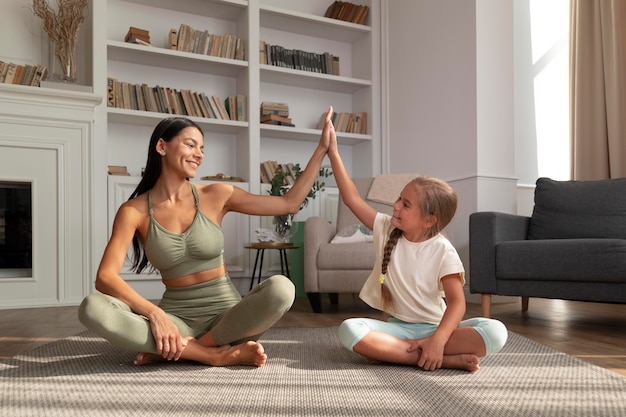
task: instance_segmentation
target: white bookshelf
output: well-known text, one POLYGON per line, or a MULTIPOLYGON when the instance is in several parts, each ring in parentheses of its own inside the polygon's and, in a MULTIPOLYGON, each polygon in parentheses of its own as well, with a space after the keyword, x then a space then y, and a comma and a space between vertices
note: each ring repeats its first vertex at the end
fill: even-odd
MULTIPOLYGON (((353 176, 370 176, 380 171, 380 53, 380 0, 359 1, 371 7, 364 26, 322 17, 332 1, 282 0, 124 0, 92 1, 93 23, 93 93, 106 97, 107 76, 131 83, 191 90, 221 97, 243 93, 247 98, 249 120, 245 122, 191 117, 205 131, 205 160, 198 172, 198 178, 220 172, 244 178, 248 191, 261 193, 259 164, 267 159, 306 164, 321 132, 315 128, 320 116, 330 104, 339 112, 368 112, 367 134, 338 133, 341 154, 353 176), (169 29, 178 29, 181 23, 217 34, 231 33, 246 42, 246 59, 241 61, 166 49, 169 29), (289 48, 318 53, 328 52, 340 58, 341 76, 335 76, 259 64, 259 40, 289 48), (296 128, 260 124, 258 118, 261 101, 287 102, 296 128), (124 37, 131 26, 149 30, 153 47, 124 43, 124 37)), ((96 110, 97 162, 106 173, 106 165, 126 165, 133 176, 138 176, 145 163, 147 146, 152 129, 168 114, 106 107, 106 103, 96 110)), ((254 231, 260 224, 258 219, 249 218, 247 240, 255 240, 254 231)), ((248 256, 240 241, 239 256, 248 256)), ((106 188, 106 177, 96 180, 106 188)), ((110 208, 113 196, 107 196, 110 208)))

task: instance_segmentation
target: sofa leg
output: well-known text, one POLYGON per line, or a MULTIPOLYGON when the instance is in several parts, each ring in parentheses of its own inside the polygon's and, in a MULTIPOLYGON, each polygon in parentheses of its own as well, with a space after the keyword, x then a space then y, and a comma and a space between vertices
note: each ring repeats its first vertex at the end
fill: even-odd
POLYGON ((491 297, 491 294, 481 294, 481 312, 483 317, 490 318, 491 297))
POLYGON ((522 296, 521 298, 521 302, 522 312, 524 312, 528 311, 529 303, 529 297, 527 296, 522 296))
POLYGON ((322 312, 321 301, 321 294, 319 293, 307 293, 307 296, 309 300, 312 309, 314 313, 320 313, 322 312))
POLYGON ((338 305, 338 293, 329 293, 329 295, 330 303, 333 305, 338 305))

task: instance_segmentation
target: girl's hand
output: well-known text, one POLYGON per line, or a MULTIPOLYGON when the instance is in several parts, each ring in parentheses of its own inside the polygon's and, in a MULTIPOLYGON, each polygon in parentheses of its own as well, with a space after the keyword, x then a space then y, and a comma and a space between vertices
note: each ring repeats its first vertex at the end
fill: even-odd
POLYGON ((409 352, 421 351, 416 365, 427 371, 432 371, 442 367, 444 349, 445 343, 440 343, 435 339, 430 337, 422 339, 410 341, 410 347, 406 350, 409 352))
POLYGON ((164 359, 177 361, 180 357, 184 348, 186 347, 187 341, 182 338, 177 328, 171 320, 163 313, 156 318, 150 320, 151 329, 156 345, 157 351, 164 359))
POLYGON ((326 113, 325 121, 320 140, 319 146, 323 148, 327 152, 329 151, 329 147, 332 146, 333 138, 336 142, 335 131, 331 119, 333 112, 332 106, 331 105, 326 113))

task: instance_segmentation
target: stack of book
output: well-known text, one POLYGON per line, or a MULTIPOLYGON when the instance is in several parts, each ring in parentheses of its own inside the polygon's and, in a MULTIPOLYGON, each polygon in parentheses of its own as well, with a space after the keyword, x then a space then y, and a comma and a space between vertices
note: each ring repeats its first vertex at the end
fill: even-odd
MULTIPOLYGON (((335 128, 335 131, 340 132, 360 134, 367 134, 367 113, 365 112, 352 113, 342 112, 334 112, 331 119, 335 128)), ((324 112, 320 117, 317 127, 317 129, 322 129, 325 123, 326 113, 324 112)))
POLYGON ((108 174, 111 175, 126 176, 130 176, 130 174, 127 170, 127 166, 119 166, 109 165, 108 168, 108 174))
POLYGON ((245 43, 242 39, 230 34, 219 35, 215 34, 211 34, 206 30, 199 30, 185 24, 181 24, 178 30, 171 29, 168 36, 169 48, 173 50, 188 52, 224 58, 240 60, 245 60, 245 43))
POLYGON ((107 85, 107 106, 116 108, 199 117, 227 120, 247 120, 247 101, 245 96, 231 96, 223 100, 218 96, 195 92, 188 89, 177 90, 172 88, 159 86, 152 87, 145 84, 134 84, 109 77, 107 85))
POLYGON ((130 27, 125 37, 125 42, 132 43, 140 44, 142 45, 151 46, 150 36, 148 30, 141 29, 133 27, 130 27))
POLYGON ((336 19, 362 25, 369 11, 369 6, 365 5, 358 5, 344 1, 334 1, 327 10, 324 16, 325 17, 336 19))
POLYGON ((283 185, 292 185, 295 183, 296 179, 294 172, 295 168, 293 163, 282 163, 280 164, 275 161, 271 161, 267 160, 269 161, 262 162, 260 168, 260 175, 261 183, 271 183, 272 180, 278 171, 283 173, 283 185))
POLYGON ((270 124, 275 125, 295 127, 295 125, 292 120, 289 116, 289 109, 287 103, 267 102, 262 102, 260 112, 260 122, 263 124, 270 124))
POLYGON ((260 58, 259 60, 260 64, 264 64, 305 71, 339 76, 340 72, 339 57, 326 52, 322 53, 309 52, 301 50, 289 49, 279 45, 271 45, 261 40, 259 46, 260 58))
POLYGON ((41 82, 47 78, 47 68, 42 65, 24 65, 13 63, 6 63, 0 60, 0 83, 26 85, 39 87, 41 82))

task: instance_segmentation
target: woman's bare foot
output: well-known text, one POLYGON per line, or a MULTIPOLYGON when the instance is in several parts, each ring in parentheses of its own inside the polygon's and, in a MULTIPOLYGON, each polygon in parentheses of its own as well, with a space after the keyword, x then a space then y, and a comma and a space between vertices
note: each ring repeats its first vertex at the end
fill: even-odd
POLYGON ((459 354, 457 355, 444 355, 443 364, 443 368, 455 369, 459 369, 464 370, 471 372, 477 372, 480 368, 480 359, 477 355, 469 354, 459 354))
POLYGON ((212 349, 218 349, 217 354, 210 364, 214 366, 246 365, 260 367, 264 365, 267 360, 267 356, 264 352, 264 348, 260 343, 252 341, 248 341, 234 346, 227 345, 212 349))
MULTIPOLYGON (((227 345, 216 347, 211 347, 203 346, 194 339, 190 337, 180 359, 191 360, 212 366, 225 366, 244 365, 260 367, 266 363, 267 357, 261 344, 253 341, 249 341, 233 346, 227 345)), ((144 365, 152 363, 168 361, 161 356, 153 353, 142 352, 137 354, 136 359, 132 362, 136 365, 144 365)))
POLYGON ((141 352, 137 354, 135 360, 134 358, 133 364, 138 366, 140 365, 144 365, 153 363, 162 362, 166 361, 166 359, 161 356, 157 354, 141 352))

